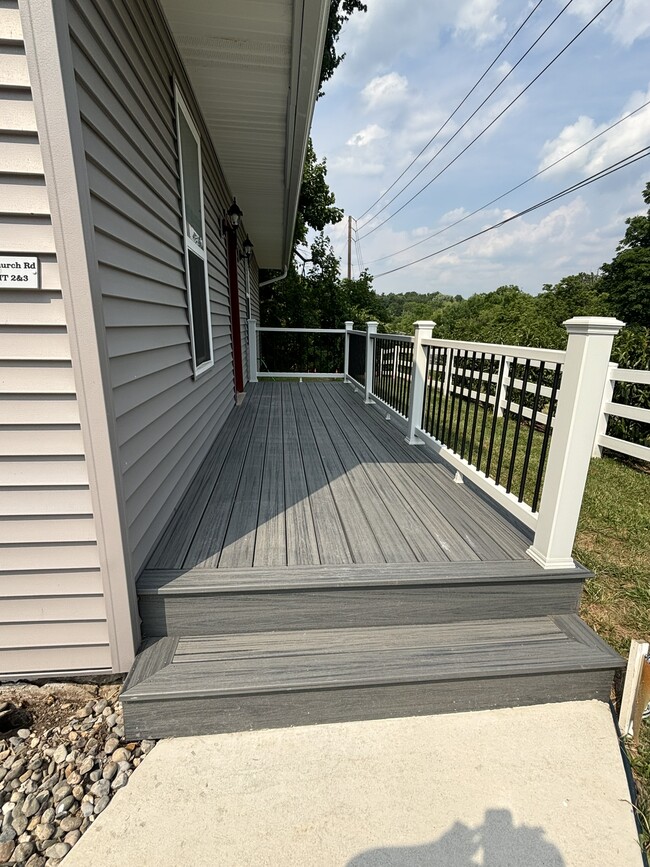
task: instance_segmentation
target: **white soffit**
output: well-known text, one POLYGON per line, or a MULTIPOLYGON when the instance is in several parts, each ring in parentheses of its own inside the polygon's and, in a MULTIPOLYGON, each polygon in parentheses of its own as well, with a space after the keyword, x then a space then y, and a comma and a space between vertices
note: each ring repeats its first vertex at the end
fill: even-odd
POLYGON ((189 76, 229 186, 244 214, 244 224, 254 243, 256 259, 262 268, 283 268, 289 255, 304 155, 318 82, 329 1, 325 0, 162 0, 162 5, 189 76))

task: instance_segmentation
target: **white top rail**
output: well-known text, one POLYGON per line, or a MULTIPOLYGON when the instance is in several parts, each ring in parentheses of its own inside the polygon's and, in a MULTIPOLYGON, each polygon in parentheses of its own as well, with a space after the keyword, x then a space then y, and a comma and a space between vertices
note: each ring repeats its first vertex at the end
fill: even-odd
POLYGON ((650 371, 618 368, 610 368, 610 378, 616 381, 646 385, 650 385, 650 371))
POLYGON ((356 335, 361 336, 365 338, 367 334, 367 332, 365 331, 350 329, 347 333, 356 335))
POLYGON ((403 335, 383 333, 376 332, 370 334, 370 339, 379 339, 397 342, 401 342, 414 343, 414 337, 409 335, 403 335))
POLYGON ((257 327, 257 332, 280 332, 303 333, 317 333, 340 334, 350 333, 343 329, 310 328, 296 328, 274 327, 257 327))
POLYGON ((525 359, 564 364, 567 352, 560 350, 553 350, 549 349, 485 343, 445 340, 432 338, 422 340, 423 345, 491 354, 520 359, 525 359))

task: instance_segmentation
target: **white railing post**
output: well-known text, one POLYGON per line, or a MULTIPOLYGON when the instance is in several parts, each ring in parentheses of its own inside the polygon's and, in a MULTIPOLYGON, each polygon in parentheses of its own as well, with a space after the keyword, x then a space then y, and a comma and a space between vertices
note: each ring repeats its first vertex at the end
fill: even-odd
POLYGON ((612 318, 590 317, 575 317, 564 323, 569 335, 567 349, 534 541, 527 554, 545 568, 565 568, 574 566, 572 552, 597 425, 601 412, 604 388, 609 374, 609 362, 613 340, 624 323, 612 318))
POLYGON ((413 359, 408 417, 408 433, 404 440, 411 445, 420 445, 424 443, 419 439, 415 436, 415 429, 421 426, 426 379, 426 348, 422 345, 422 340, 431 338, 435 322, 428 320, 415 321, 415 336, 413 350, 413 359))
POLYGON ((612 370, 618 368, 618 363, 610 363, 608 369, 608 377, 605 385, 601 410, 598 421, 595 436, 592 453, 592 457, 597 458, 602 458, 603 447, 599 443, 600 436, 606 436, 609 416, 604 407, 613 400, 615 381, 612 375, 612 370))
POLYGON ((257 335, 256 320, 252 318, 247 319, 248 331, 249 368, 249 381, 254 383, 258 382, 258 364, 257 341, 257 335))
POLYGON ((347 382, 348 378, 349 356, 349 346, 350 336, 349 332, 353 329, 354 323, 353 321, 345 321, 344 325, 346 333, 344 336, 344 367, 343 365, 344 382, 347 382))
POLYGON ((503 374, 501 377, 501 384, 499 392, 496 396, 496 404, 495 406, 497 418, 503 417, 503 411, 507 403, 507 390, 509 386, 511 363, 505 356, 501 358, 500 364, 502 365, 503 374))
POLYGON ((367 328, 366 337, 366 360, 365 383, 365 404, 375 404, 371 397, 374 366, 374 352, 375 342, 371 339, 371 335, 377 333, 378 321, 368 321, 366 324, 367 328))

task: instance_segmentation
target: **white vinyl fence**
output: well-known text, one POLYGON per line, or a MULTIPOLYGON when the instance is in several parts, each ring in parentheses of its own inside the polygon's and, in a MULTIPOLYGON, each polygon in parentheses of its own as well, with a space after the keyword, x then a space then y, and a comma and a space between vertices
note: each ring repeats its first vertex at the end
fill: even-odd
POLYGON ((608 435, 607 430, 610 417, 624 418, 644 423, 650 425, 650 409, 613 402, 614 389, 616 382, 644 385, 650 387, 650 371, 623 369, 612 363, 609 368, 593 451, 593 457, 601 457, 604 448, 641 460, 650 461, 650 447, 608 435))

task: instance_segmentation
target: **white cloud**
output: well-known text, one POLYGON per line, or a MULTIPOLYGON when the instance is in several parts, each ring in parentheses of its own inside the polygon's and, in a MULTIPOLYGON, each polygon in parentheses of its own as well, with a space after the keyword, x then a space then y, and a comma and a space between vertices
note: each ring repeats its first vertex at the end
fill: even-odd
POLYGON ((377 124, 371 124, 353 135, 345 144, 356 147, 365 147, 373 142, 388 137, 388 132, 383 128, 377 124))
MULTIPOLYGON (((579 172, 585 175, 590 175, 647 146, 650 141, 650 105, 621 123, 549 170, 547 174, 556 176, 570 172, 579 172)), ((554 139, 545 142, 542 149, 539 169, 549 166, 583 144, 644 103, 650 100, 650 86, 646 92, 637 92, 628 99, 622 111, 610 120, 598 125, 591 117, 582 115, 575 122, 564 127, 554 139)))
POLYGON ((387 74, 373 78, 362 90, 362 95, 366 103, 368 109, 375 109, 382 108, 388 105, 394 104, 404 98, 408 89, 408 79, 396 72, 392 72, 387 74))
POLYGON ((385 167, 383 163, 370 160, 363 154, 355 154, 351 155, 342 155, 336 156, 329 161, 328 167, 344 175, 363 176, 376 176, 380 175, 385 171, 385 167))
POLYGON ((504 19, 499 17, 497 11, 501 0, 466 0, 459 9, 456 21, 456 31, 462 35, 466 35, 478 46, 483 45, 493 40, 503 32, 506 26, 504 19))
MULTIPOLYGON (((630 46, 638 39, 650 37, 650 3, 646 0, 624 0, 613 5, 602 15, 601 25, 612 37, 615 41, 625 46, 630 46)), ((575 0, 568 11, 586 21, 590 20, 596 14, 603 4, 600 0, 575 0)))

